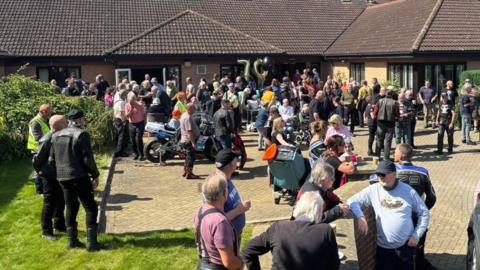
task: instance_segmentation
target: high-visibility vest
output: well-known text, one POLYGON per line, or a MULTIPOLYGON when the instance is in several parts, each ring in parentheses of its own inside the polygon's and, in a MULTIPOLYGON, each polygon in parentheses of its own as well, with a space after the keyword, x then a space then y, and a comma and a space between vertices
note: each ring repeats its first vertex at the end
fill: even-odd
POLYGON ((178 110, 183 113, 183 112, 187 111, 187 104, 184 103, 180 101, 177 101, 176 105, 174 106, 177 107, 178 110))
POLYGON ((29 122, 29 135, 27 145, 27 149, 30 150, 34 151, 39 149, 39 142, 34 139, 33 133, 32 126, 34 122, 35 121, 39 123, 42 129, 42 131, 43 135, 44 135, 50 131, 49 125, 46 122, 41 116, 37 115, 29 122))

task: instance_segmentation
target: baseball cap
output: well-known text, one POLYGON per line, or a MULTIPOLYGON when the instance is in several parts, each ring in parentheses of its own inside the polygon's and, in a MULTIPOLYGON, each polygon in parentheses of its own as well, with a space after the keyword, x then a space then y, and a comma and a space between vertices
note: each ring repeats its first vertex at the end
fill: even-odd
POLYGON ((220 169, 223 168, 229 164, 236 158, 238 157, 238 154, 229 149, 223 149, 217 153, 215 163, 216 167, 220 169))
POLYGON ((379 163, 377 168, 374 172, 374 174, 381 174, 386 175, 393 172, 396 172, 396 168, 394 163, 390 160, 384 160, 379 163))
POLYGON ((71 120, 79 119, 85 116, 83 112, 84 111, 73 109, 68 112, 67 117, 70 121, 71 120))

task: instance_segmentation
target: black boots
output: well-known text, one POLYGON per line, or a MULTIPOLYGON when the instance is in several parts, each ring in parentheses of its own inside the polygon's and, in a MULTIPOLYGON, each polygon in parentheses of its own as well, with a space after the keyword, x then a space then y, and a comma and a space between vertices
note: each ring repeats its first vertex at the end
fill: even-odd
POLYGON ((105 249, 105 246, 102 244, 98 243, 97 238, 98 225, 94 225, 92 226, 87 228, 87 249, 89 252, 93 252, 98 251, 101 249, 105 249))
POLYGON ((59 239, 58 236, 54 235, 53 233, 53 229, 46 229, 48 230, 43 230, 42 234, 42 238, 53 241, 55 241, 59 239))
POLYGON ((86 246, 78 240, 78 235, 77 226, 75 225, 71 227, 67 227, 68 248, 70 249, 77 248, 83 248, 86 246))

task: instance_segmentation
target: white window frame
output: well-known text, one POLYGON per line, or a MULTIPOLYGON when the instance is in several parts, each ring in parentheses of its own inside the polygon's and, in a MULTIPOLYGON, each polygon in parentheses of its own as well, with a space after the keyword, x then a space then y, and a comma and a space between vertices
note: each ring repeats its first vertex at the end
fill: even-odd
POLYGON ((118 85, 121 81, 120 73, 125 72, 129 73, 128 74, 128 80, 130 83, 131 79, 131 69, 129 68, 118 68, 120 69, 115 69, 115 84, 118 85))

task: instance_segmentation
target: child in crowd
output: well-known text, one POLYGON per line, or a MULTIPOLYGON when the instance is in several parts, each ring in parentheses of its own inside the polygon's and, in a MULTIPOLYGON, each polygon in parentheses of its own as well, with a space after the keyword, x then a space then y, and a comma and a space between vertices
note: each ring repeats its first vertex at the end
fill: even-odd
POLYGON ((106 107, 113 107, 114 100, 113 91, 114 89, 112 87, 108 87, 110 88, 107 88, 106 93, 104 97, 104 103, 106 107))
POLYGON ((167 126, 171 128, 176 130, 180 128, 180 119, 182 114, 179 109, 175 109, 172 113, 172 117, 170 121, 168 122, 167 126))
MULTIPOLYGON (((354 167, 355 168, 357 164, 357 160, 358 156, 354 151, 353 153, 354 148, 353 144, 351 141, 347 140, 345 142, 345 152, 339 157, 340 161, 345 162, 352 162, 352 163, 354 167)), ((343 175, 340 182, 340 186, 342 186, 347 183, 347 178, 346 174, 343 174, 343 175)))

